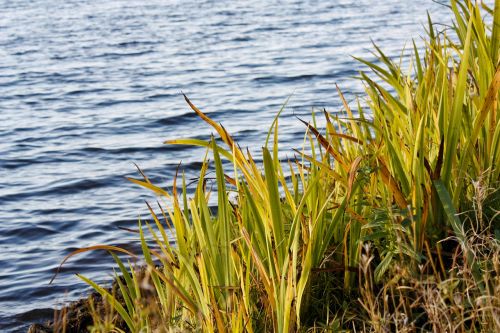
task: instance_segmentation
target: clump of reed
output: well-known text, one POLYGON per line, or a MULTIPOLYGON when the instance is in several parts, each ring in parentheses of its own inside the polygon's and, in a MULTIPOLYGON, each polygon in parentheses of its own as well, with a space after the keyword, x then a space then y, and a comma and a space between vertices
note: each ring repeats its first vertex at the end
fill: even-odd
MULTIPOLYGON (((171 191, 157 186, 141 171, 141 179, 129 179, 159 196, 158 207, 148 205, 152 220, 139 222, 140 243, 146 268, 139 274, 133 265, 113 254, 118 266, 117 290, 124 300, 118 301, 110 291, 81 276, 98 291, 125 323, 124 330, 132 332, 199 330, 208 332, 321 331, 372 331, 376 332, 429 330, 438 332, 499 330, 499 236, 498 204, 494 199, 500 178, 500 118, 498 98, 500 85, 500 1, 496 0, 493 8, 467 0, 452 0, 450 6, 455 25, 439 32, 429 19, 423 53, 414 45, 409 69, 405 70, 400 61, 391 59, 375 46, 376 62, 361 60, 374 74, 359 73, 366 88, 366 100, 350 105, 338 89, 344 110, 337 113, 323 112, 324 126, 319 127, 318 113, 305 126, 304 145, 293 160, 279 161, 279 115, 275 118, 262 149, 262 162, 257 162, 249 151, 241 149, 224 127, 211 119, 185 97, 192 110, 213 128, 218 137, 209 140, 177 139, 165 143, 204 146, 207 150, 194 195, 188 195, 185 175, 174 177, 171 191), (216 192, 206 185, 207 171, 211 165, 216 169, 216 192), (214 195, 217 199, 217 214, 208 205, 214 195)), ((93 329, 108 331, 110 326, 96 321, 93 329)), ((94 247, 116 252, 125 250, 109 247, 94 247)))

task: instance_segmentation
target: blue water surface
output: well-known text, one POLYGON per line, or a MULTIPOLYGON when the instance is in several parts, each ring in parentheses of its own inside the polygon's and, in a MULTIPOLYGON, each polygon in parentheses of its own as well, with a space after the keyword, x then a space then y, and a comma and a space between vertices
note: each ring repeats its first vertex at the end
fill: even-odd
POLYGON ((0 331, 24 331, 31 322, 42 321, 52 316, 50 309, 87 294, 90 289, 73 274, 78 272, 102 282, 109 281, 113 263, 107 254, 98 251, 71 258, 51 286, 48 282, 63 257, 76 248, 99 244, 109 244, 132 247, 138 237, 118 227, 135 228, 139 217, 149 217, 144 201, 156 199, 123 178, 137 174, 133 163, 137 163, 153 180, 164 186, 170 185, 178 162, 189 177, 194 177, 205 152, 201 149, 162 145, 163 140, 183 137, 208 138, 212 131, 190 111, 182 97, 181 91, 212 118, 221 123, 245 146, 258 153, 269 125, 284 101, 292 95, 280 122, 283 151, 301 146, 304 127, 295 116, 308 119, 312 108, 339 111, 341 106, 333 84, 338 83, 351 100, 363 91, 362 84, 350 78, 364 67, 350 56, 371 58, 371 38, 391 56, 398 57, 403 46, 415 38, 420 46, 427 9, 438 22, 448 22, 447 9, 430 0, 389 0, 279 1, 105 0, 0 0, 0 331))

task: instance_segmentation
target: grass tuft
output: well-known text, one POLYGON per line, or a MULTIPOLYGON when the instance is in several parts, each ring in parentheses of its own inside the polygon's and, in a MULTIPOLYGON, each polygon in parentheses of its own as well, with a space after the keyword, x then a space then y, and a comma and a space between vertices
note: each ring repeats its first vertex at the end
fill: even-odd
MULTIPOLYGON (((141 170, 141 179, 129 179, 157 195, 163 203, 157 208, 149 206, 151 221, 139 222, 140 240, 146 269, 139 270, 114 255, 121 277, 117 279, 121 302, 109 291, 82 277, 100 293, 127 326, 114 328, 135 332, 188 330, 210 332, 295 332, 345 331, 388 332, 491 332, 500 330, 500 216, 498 203, 500 176, 500 112, 498 103, 500 84, 500 0, 496 0, 493 8, 467 0, 451 0, 450 12, 455 22, 449 31, 438 31, 429 17, 425 47, 421 52, 414 46, 412 59, 407 70, 374 45, 375 62, 358 59, 367 66, 368 72, 359 73, 366 90, 366 99, 350 106, 338 88, 343 107, 340 113, 324 113, 324 128, 302 120, 305 127, 305 144, 293 160, 283 162, 278 159, 279 113, 273 122, 262 151, 263 163, 256 162, 249 151, 242 150, 225 128, 208 117, 184 95, 189 107, 218 134, 218 140, 176 139, 166 143, 202 146, 207 150, 194 195, 189 196, 184 175, 176 175, 172 191, 154 185, 141 170), (217 190, 213 191, 205 185, 208 167, 215 167, 217 190), (217 200, 217 215, 211 209, 209 203, 214 195, 217 200)), ((95 320, 93 330, 111 331, 109 320, 95 320)), ((98 248, 114 251, 118 249, 102 246, 98 248)))

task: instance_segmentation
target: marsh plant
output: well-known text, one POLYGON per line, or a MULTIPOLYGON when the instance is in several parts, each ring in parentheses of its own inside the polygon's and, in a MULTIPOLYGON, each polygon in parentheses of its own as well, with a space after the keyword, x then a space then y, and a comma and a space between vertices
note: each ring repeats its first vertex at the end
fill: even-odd
POLYGON ((401 59, 391 59, 374 45, 375 62, 360 59, 368 68, 358 76, 366 88, 366 97, 353 104, 348 104, 339 88, 338 95, 344 107, 337 113, 317 112, 310 123, 304 120, 304 147, 295 151, 295 159, 279 161, 279 113, 272 124, 258 160, 247 150, 241 149, 224 127, 208 117, 185 96, 187 104, 218 135, 207 140, 187 139, 169 140, 167 144, 203 146, 206 152, 194 194, 188 194, 186 177, 179 172, 169 190, 156 185, 141 171, 139 179, 129 179, 157 195, 158 205, 148 205, 152 220, 139 222, 138 228, 145 267, 141 270, 115 254, 126 250, 110 246, 89 248, 110 250, 118 265, 115 291, 110 291, 81 276, 100 293, 123 324, 120 328, 110 320, 96 319, 92 330, 146 332, 191 330, 209 332, 374 331, 494 332, 500 330, 499 232, 498 193, 500 170, 500 109, 498 101, 500 84, 500 0, 495 1, 494 7, 466 0, 452 0, 449 6, 455 22, 449 27, 435 26, 429 17, 424 49, 413 46, 411 61, 403 68, 401 59), (215 187, 206 186, 208 168, 215 168, 215 187), (208 203, 217 201, 216 214, 208 203))

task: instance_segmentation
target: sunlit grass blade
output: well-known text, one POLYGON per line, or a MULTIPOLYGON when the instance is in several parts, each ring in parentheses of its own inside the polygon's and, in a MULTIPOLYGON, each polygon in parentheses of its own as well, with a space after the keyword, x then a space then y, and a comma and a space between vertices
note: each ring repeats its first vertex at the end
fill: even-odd
POLYGON ((110 303, 112 307, 116 309, 116 310, 127 324, 127 326, 131 332, 137 332, 134 322, 123 306, 118 302, 114 296, 105 289, 97 284, 91 280, 81 275, 77 274, 78 277, 91 286, 104 298, 110 303))

